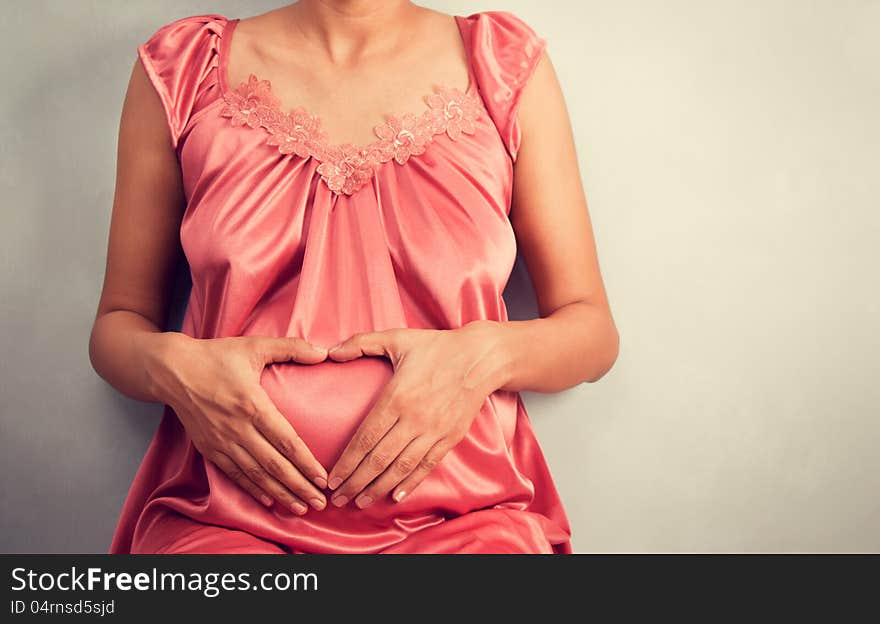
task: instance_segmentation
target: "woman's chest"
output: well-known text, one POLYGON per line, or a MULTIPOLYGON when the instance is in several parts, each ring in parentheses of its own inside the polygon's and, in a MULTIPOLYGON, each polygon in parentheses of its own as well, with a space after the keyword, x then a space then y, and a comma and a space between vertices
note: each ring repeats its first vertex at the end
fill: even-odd
POLYGON ((485 114, 477 115, 469 126, 422 126, 422 132, 432 132, 430 140, 407 138, 407 132, 419 133, 411 120, 390 119, 387 140, 379 140, 367 162, 338 154, 339 145, 308 149, 295 139, 285 143, 281 132, 267 130, 267 117, 242 118, 235 122, 226 103, 218 102, 201 111, 187 132, 179 154, 188 204, 181 228, 181 240, 195 280, 239 276, 258 281, 274 273, 299 274, 308 256, 321 256, 328 270, 367 270, 372 263, 387 263, 398 272, 436 273, 451 281, 479 272, 491 281, 505 283, 517 249, 508 216, 513 166, 494 126, 485 114))

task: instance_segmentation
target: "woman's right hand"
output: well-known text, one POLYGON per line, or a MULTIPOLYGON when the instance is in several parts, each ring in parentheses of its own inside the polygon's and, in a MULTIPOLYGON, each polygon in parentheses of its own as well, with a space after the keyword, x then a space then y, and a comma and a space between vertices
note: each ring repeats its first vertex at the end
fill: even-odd
POLYGON ((209 339, 197 339, 178 332, 164 332, 149 375, 154 395, 160 397, 174 410, 197 450, 264 505, 271 506, 275 500, 299 515, 306 513, 308 504, 319 510, 326 506, 326 498, 320 490, 327 486, 327 473, 269 397, 260 383, 261 373, 267 364, 293 361, 303 364, 319 363, 327 358, 326 350, 298 337, 247 336, 209 339))

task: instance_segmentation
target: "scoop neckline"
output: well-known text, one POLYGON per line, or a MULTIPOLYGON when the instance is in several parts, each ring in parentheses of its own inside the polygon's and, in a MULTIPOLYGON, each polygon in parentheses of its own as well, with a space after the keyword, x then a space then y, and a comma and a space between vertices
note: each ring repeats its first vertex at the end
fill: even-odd
MULTIPOLYGON (((218 44, 218 56, 217 79, 221 100, 237 88, 231 85, 228 74, 229 54, 232 39, 236 28, 241 18, 230 18, 226 17, 218 44)), ((463 91, 457 87, 450 87, 443 83, 435 83, 441 86, 463 93, 465 96, 476 95, 478 89, 473 64, 471 45, 468 39, 467 17, 457 14, 451 14, 455 21, 464 50, 468 77, 468 84, 463 91)), ((323 121, 323 116, 319 115, 299 104, 291 106, 282 103, 280 107, 286 113, 299 107, 323 121)), ((401 113, 387 112, 382 115, 419 115, 422 111, 411 113, 401 113)), ((340 146, 343 143, 335 143, 340 146)))

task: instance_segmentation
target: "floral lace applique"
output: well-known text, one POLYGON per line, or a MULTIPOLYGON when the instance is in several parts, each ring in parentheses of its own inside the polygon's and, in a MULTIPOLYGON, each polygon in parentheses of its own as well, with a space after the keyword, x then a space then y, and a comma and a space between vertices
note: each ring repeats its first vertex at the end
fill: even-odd
POLYGON ((378 138, 370 144, 361 147, 348 143, 334 145, 330 143, 319 118, 299 106, 288 113, 281 110, 279 101, 272 92, 270 81, 257 78, 254 74, 250 74, 247 82, 243 82, 237 89, 223 94, 225 105, 220 112, 221 116, 230 118, 232 126, 248 126, 255 129, 262 127, 268 132, 267 144, 277 147, 280 153, 313 158, 320 163, 316 170, 332 192, 350 195, 371 180, 378 165, 392 160, 403 166, 409 158, 423 153, 436 135, 444 134, 456 141, 462 134, 474 134, 476 127, 475 122, 482 109, 478 96, 451 87, 437 86, 432 94, 425 96, 427 107, 422 114, 389 115, 384 123, 373 126, 374 133, 378 138))
POLYGON ((459 98, 459 91, 441 86, 437 88, 436 92, 426 97, 433 123, 432 134, 446 133, 450 139, 457 140, 461 133, 473 134, 475 130, 474 121, 479 113, 478 104, 474 98, 459 98))
POLYGON ((317 167, 317 171, 332 192, 350 195, 368 181, 372 176, 374 171, 372 164, 373 160, 367 152, 350 144, 327 146, 322 150, 321 159, 312 154, 317 160, 322 160, 321 164, 317 167))
POLYGON ((219 112, 222 116, 231 118, 231 125, 236 126, 247 125, 254 129, 271 122, 274 115, 274 111, 278 110, 279 102, 273 95, 268 81, 258 81, 255 76, 251 75, 249 82, 243 85, 235 91, 223 95, 227 105, 219 112))
POLYGON ((276 106, 275 110, 276 118, 267 123, 270 136, 266 139, 269 145, 277 146, 281 154, 293 154, 305 158, 317 149, 320 136, 320 123, 318 119, 300 107, 287 114, 279 114, 276 106))
POLYGON ((381 153, 379 161, 384 162, 393 158, 397 163, 402 165, 406 163, 410 156, 424 153, 426 144, 432 139, 431 124, 424 122, 423 118, 418 118, 409 113, 398 117, 394 116, 390 117, 387 122, 374 127, 374 133, 380 138, 377 147, 381 153))

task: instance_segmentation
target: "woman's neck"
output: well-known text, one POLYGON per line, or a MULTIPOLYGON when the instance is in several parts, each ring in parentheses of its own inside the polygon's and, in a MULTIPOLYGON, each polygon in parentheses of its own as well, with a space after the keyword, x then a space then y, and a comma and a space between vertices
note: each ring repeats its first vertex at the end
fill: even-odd
POLYGON ((385 53, 401 44, 408 37, 407 23, 412 23, 420 9, 408 0, 300 0, 288 6, 284 17, 289 20, 286 26, 299 32, 302 37, 311 44, 324 50, 328 58, 334 63, 345 65, 376 53, 385 53))

